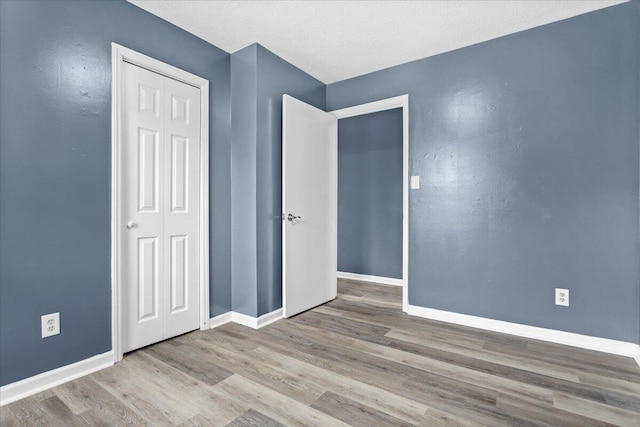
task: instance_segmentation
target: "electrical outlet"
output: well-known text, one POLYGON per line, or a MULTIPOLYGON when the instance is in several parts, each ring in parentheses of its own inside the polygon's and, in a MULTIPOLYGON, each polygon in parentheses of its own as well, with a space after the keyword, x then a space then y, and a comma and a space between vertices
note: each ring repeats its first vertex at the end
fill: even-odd
POLYGON ((54 335, 60 334, 60 315, 58 311, 57 313, 53 313, 41 316, 42 338, 45 338, 54 335))
POLYGON ((555 291, 555 303, 556 305, 565 306, 569 306, 569 290, 567 289, 556 288, 555 291))

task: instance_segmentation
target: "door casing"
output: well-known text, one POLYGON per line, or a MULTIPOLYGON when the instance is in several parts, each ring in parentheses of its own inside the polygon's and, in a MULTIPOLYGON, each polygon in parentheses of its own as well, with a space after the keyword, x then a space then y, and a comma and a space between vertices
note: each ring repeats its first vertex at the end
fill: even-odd
POLYGON ((112 298, 112 346, 115 364, 123 358, 121 342, 122 329, 121 316, 122 279, 121 240, 120 234, 124 226, 121 210, 122 184, 122 174, 120 160, 122 142, 121 125, 123 108, 122 85, 122 65, 127 62, 200 89, 201 126, 200 133, 200 185, 199 198, 200 202, 199 221, 200 244, 199 249, 199 267, 200 330, 208 329, 209 319, 209 154, 209 81, 200 77, 112 42, 112 183, 112 225, 111 264, 112 298))
POLYGON ((403 124, 403 131, 402 135, 403 147, 403 223, 403 250, 402 283, 402 308, 405 313, 408 311, 408 281, 409 215, 409 106, 409 94, 398 96, 368 103, 354 106, 332 111, 330 111, 338 120, 340 119, 373 113, 398 108, 402 108, 403 124))

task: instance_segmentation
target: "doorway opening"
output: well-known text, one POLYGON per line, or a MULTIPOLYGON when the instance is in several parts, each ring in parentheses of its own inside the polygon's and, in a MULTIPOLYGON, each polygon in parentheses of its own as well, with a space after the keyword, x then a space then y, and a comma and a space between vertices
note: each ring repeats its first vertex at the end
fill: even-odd
POLYGON ((402 310, 407 313, 408 303, 408 191, 409 187, 408 112, 408 94, 329 112, 337 118, 339 123, 338 152, 338 278, 367 281, 391 285, 402 286, 402 310))

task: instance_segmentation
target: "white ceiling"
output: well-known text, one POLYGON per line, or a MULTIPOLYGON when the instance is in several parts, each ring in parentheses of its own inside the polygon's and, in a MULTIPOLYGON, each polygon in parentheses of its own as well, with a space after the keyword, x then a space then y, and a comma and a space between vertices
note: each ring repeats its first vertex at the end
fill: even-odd
POLYGON ((627 0, 551 1, 530 0, 512 1, 501 0, 393 1, 252 1, 128 0, 136 5, 184 29, 226 51, 233 52, 256 42, 325 83, 330 83, 473 44, 620 3, 627 0))

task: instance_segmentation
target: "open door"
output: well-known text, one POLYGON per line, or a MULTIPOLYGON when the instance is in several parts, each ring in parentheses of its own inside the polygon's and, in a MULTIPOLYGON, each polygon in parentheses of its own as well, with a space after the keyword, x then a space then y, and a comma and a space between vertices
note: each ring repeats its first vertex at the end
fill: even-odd
POLYGON ((282 232, 283 250, 283 317, 290 317, 334 299, 337 295, 337 118, 332 115, 284 94, 283 102, 282 182, 283 222, 282 232))

